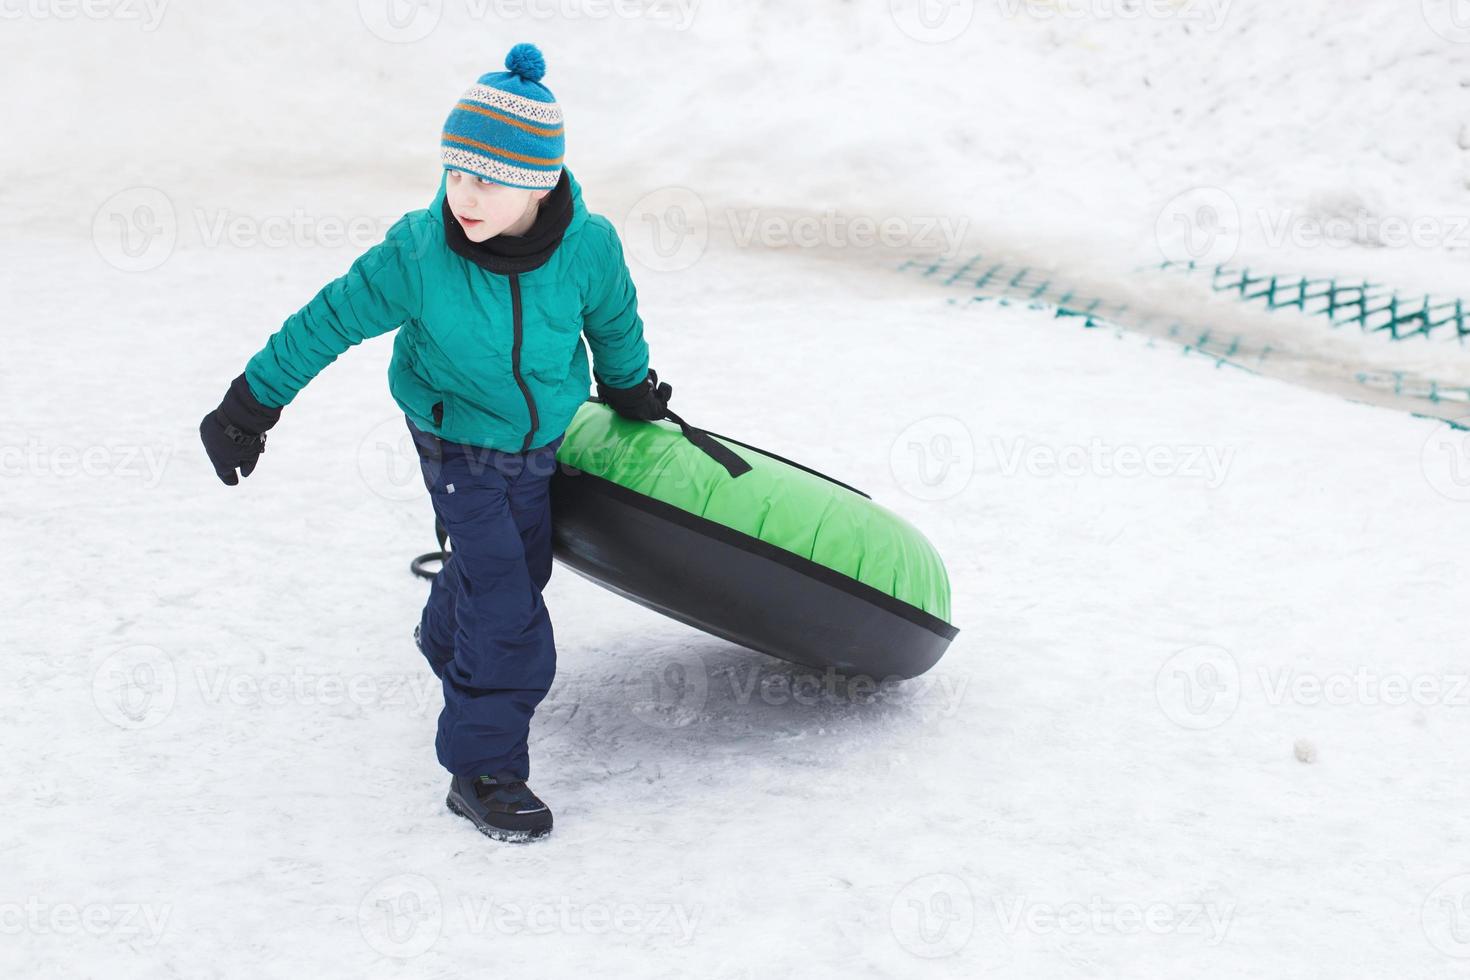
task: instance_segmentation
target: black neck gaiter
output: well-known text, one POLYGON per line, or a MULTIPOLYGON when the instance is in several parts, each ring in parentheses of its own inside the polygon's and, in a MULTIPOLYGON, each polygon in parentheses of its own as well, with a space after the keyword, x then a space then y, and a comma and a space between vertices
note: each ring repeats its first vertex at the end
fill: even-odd
POLYGON ((545 264, 558 247, 571 220, 573 208, 568 174, 564 169, 556 186, 541 202, 537 216, 531 228, 522 236, 499 235, 478 244, 468 239, 445 198, 442 211, 446 242, 455 253, 487 270, 500 274, 529 272, 545 264))

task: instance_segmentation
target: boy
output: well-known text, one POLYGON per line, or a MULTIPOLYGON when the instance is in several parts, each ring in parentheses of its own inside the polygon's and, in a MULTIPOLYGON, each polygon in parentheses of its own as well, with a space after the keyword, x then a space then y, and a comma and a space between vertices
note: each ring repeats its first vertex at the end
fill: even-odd
POLYGON ((554 680, 555 654, 552 628, 542 596, 552 565, 548 482, 566 427, 589 392, 586 340, 592 349, 598 392, 621 416, 641 420, 664 418, 671 389, 651 373, 633 286, 617 235, 607 218, 586 212, 577 183, 563 166, 564 133, 561 109, 541 82, 546 65, 534 45, 517 44, 505 59, 507 71, 484 75, 452 109, 442 135, 443 182, 432 207, 404 215, 376 245, 283 325, 232 383, 221 405, 201 421, 201 439, 220 479, 230 486, 252 473, 265 446, 265 435, 300 389, 345 350, 371 336, 397 329, 389 378, 391 393, 406 414, 435 512, 455 545, 434 583, 414 637, 445 691, 435 749, 452 776, 447 805, 493 839, 533 841, 552 831, 552 812, 528 787, 528 722, 554 680))

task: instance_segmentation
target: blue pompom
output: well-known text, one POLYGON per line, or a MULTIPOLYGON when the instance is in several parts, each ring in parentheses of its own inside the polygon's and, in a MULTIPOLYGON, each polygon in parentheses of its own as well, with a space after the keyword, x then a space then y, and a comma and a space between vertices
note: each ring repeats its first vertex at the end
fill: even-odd
POLYGON ((526 43, 518 43, 509 52, 505 60, 505 66, 508 71, 529 82, 539 82, 545 74, 546 66, 542 54, 534 44, 526 43))

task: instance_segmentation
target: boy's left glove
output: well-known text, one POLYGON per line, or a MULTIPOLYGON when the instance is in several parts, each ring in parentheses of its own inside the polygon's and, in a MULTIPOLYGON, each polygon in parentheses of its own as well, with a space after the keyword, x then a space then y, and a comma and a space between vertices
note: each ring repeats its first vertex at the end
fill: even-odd
POLYGON ((639 421, 651 421, 665 418, 672 393, 671 384, 658 382, 656 371, 651 369, 643 382, 631 388, 613 388, 606 385, 598 378, 596 388, 598 396, 624 418, 639 421))
POLYGON ((281 409, 268 407, 259 402, 249 388, 243 373, 233 381, 219 408, 205 416, 200 425, 201 440, 215 470, 222 482, 231 486, 237 485, 241 476, 249 477, 265 447, 265 432, 279 420, 281 409))

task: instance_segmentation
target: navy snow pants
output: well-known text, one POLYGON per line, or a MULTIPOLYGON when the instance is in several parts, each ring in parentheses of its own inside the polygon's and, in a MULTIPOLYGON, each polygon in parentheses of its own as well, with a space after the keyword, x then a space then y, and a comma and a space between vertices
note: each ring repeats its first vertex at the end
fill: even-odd
POLYGON ((556 466, 555 453, 563 437, 526 453, 511 453, 445 441, 409 423, 436 515, 451 538, 452 554, 434 580, 420 626, 420 643, 433 671, 442 679, 445 706, 439 720, 436 747, 440 764, 456 775, 492 775, 507 773, 519 779, 530 778, 527 741, 531 716, 548 691, 556 674, 553 628, 541 593, 551 574, 552 554, 549 480, 556 466))

